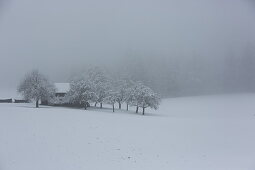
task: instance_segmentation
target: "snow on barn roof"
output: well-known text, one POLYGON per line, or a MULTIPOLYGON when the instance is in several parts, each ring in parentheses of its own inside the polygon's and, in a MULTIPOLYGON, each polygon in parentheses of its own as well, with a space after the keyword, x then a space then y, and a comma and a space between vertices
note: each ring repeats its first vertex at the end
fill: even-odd
POLYGON ((56 88, 56 93, 67 93, 70 89, 70 83, 54 83, 54 84, 56 88))

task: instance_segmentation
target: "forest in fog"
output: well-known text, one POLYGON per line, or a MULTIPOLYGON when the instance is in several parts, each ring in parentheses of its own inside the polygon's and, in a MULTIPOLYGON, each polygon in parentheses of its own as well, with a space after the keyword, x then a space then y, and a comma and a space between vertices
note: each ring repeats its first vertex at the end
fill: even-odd
POLYGON ((49 76, 52 82, 70 82, 75 75, 79 75, 87 69, 93 67, 99 67, 107 70, 117 76, 128 76, 133 80, 143 82, 163 97, 185 96, 222 93, 243 92, 252 92, 255 88, 255 78, 254 74, 255 64, 255 4, 253 0, 206 0, 180 1, 176 0, 166 1, 162 0, 158 1, 132 0, 123 2, 112 0, 99 2, 90 0, 86 1, 78 0, 73 3, 67 0, 46 0, 39 2, 32 0, 21 1, 15 0, 11 1, 3 0, 0 4, 0 55, 1 59, 0 66, 0 85, 1 89, 10 88, 15 89, 23 76, 32 69, 37 69, 44 74, 49 76))
POLYGON ((174 56, 166 57, 158 56, 160 57, 151 57, 148 59, 142 54, 131 54, 130 56, 121 67, 126 69, 119 71, 131 76, 134 80, 141 80, 154 89, 164 97, 182 96, 225 93, 254 92, 255 90, 255 46, 247 43, 245 48, 241 52, 234 49, 226 51, 225 55, 221 57, 211 57, 197 53, 194 53, 187 56, 178 57, 174 56))

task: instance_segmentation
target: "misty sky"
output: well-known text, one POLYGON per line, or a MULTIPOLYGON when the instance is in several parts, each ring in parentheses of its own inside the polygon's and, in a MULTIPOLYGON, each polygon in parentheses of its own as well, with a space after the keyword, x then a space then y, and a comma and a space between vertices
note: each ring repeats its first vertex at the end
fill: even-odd
POLYGON ((35 68, 46 74, 54 81, 61 82, 65 81, 76 71, 90 65, 102 65, 110 67, 115 67, 129 57, 130 51, 138 51, 139 54, 149 54, 142 57, 145 59, 168 57, 184 57, 194 53, 210 58, 221 57, 226 54, 228 50, 241 51, 247 43, 255 44, 255 3, 251 0, 125 0, 47 0, 0 0, 0 88, 11 87, 15 87, 25 73, 35 68))

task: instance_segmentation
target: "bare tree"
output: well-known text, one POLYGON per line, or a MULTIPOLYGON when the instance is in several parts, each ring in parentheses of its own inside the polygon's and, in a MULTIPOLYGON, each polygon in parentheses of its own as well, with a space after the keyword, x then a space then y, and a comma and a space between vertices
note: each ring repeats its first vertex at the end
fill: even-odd
POLYGON ((36 104, 36 108, 40 107, 39 106, 39 101, 42 100, 47 100, 54 96, 55 88, 53 84, 49 82, 49 80, 43 75, 36 70, 34 70, 26 75, 18 87, 18 92, 21 93, 26 100, 35 100, 36 104))

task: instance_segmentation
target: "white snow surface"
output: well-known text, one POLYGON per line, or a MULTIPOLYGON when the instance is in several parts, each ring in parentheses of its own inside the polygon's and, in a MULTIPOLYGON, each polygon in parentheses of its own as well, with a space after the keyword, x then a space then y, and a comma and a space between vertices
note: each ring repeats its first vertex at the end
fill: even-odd
POLYGON ((244 94, 242 95, 191 97, 164 99, 158 111, 147 110, 148 114, 144 116, 135 114, 133 107, 130 112, 118 111, 112 113, 110 108, 100 109, 91 108, 87 110, 58 107, 43 107, 35 109, 33 104, 0 104, 0 170, 97 170, 101 169, 114 170, 255 170, 255 94, 244 94))

